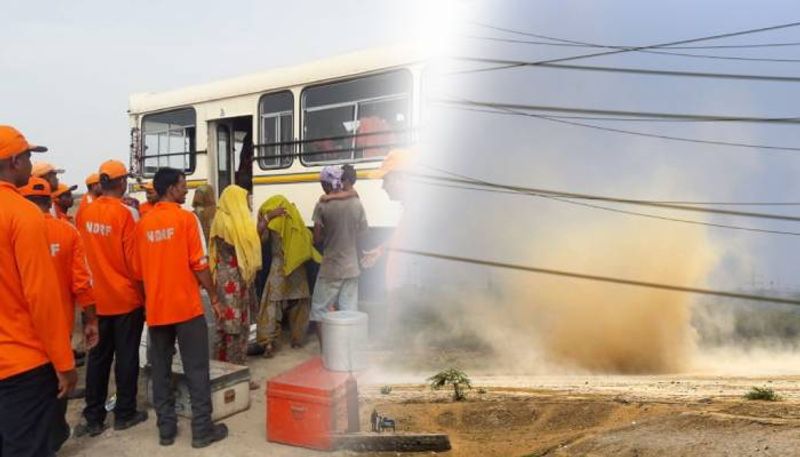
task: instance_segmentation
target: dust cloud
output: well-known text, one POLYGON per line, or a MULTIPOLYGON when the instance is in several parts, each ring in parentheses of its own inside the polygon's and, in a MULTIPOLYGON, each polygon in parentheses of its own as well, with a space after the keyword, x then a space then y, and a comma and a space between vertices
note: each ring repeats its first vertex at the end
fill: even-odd
MULTIPOLYGON (((461 363, 481 370, 540 374, 593 372, 631 374, 672 373, 688 370, 696 353, 698 337, 692 325, 692 294, 519 272, 482 269, 468 273, 463 284, 442 288, 431 287, 394 297, 405 313, 400 329, 406 349, 429 354, 432 347, 446 352, 460 348, 472 351, 461 363)), ((702 287, 717 258, 703 230, 691 227, 678 229, 658 224, 646 227, 597 221, 591 224, 574 225, 572 229, 553 231, 548 237, 510 236, 505 239, 529 259, 525 264, 578 272, 660 283, 702 287)), ((441 264, 446 274, 458 266, 441 264)))

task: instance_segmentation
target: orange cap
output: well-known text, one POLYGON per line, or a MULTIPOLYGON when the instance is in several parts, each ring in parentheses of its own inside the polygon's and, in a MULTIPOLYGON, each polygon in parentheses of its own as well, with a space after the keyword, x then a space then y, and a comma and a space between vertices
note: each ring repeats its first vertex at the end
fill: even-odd
POLYGON ((27 185, 19 188, 20 194, 26 197, 33 196, 40 196, 51 197, 50 184, 40 177, 30 177, 27 185))
POLYGON ((381 178, 393 171, 405 171, 412 167, 412 165, 416 157, 415 153, 407 149, 392 149, 384 159, 379 169, 370 173, 370 177, 375 178, 381 178))
POLYGON ((150 191, 154 190, 154 186, 153 182, 145 182, 141 184, 141 187, 146 190, 150 190, 150 191))
POLYGON ((93 185, 99 183, 100 180, 99 173, 92 173, 86 178, 85 183, 87 185, 93 185))
POLYGON ((33 166, 31 174, 37 177, 43 177, 49 173, 53 172, 57 174, 65 173, 63 169, 59 169, 50 163, 46 162, 35 162, 33 166))
POLYGON ((68 186, 65 184, 60 183, 57 189, 57 190, 52 193, 53 198, 56 198, 63 194, 67 192, 70 192, 76 190, 78 186, 74 185, 72 186, 68 186))
POLYGON ((0 125, 0 159, 7 159, 19 154, 27 151, 36 152, 43 152, 47 151, 47 148, 42 146, 31 145, 20 132, 13 127, 6 125, 0 125))
POLYGON ((122 162, 115 160, 109 160, 100 165, 99 171, 99 175, 107 175, 109 179, 116 179, 128 176, 128 172, 125 166, 122 162))

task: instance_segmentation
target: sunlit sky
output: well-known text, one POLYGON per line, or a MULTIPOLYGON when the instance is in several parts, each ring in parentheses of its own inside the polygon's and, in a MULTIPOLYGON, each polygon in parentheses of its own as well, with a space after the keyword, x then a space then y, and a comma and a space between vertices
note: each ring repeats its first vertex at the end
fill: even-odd
MULTIPOLYGON (((439 109, 446 135, 445 153, 430 158, 440 167, 481 179, 530 187, 655 200, 800 202, 800 158, 795 151, 769 151, 671 141, 606 132, 530 118, 439 109)), ((625 265, 628 277, 637 277, 636 263, 648 263, 665 244, 701 232, 718 259, 707 283, 724 288, 800 287, 796 274, 798 236, 775 235, 689 225, 612 213, 535 198, 438 189, 435 202, 425 204, 431 212, 413 219, 430 230, 447 230, 448 237, 422 237, 421 245, 471 257, 574 270, 590 252, 581 252, 563 233, 574 229, 578 238, 593 237, 598 250, 618 245, 619 256, 610 255, 587 269, 596 274, 617 271, 625 265), (652 233, 653 250, 639 249, 633 257, 624 236, 610 237, 591 233, 592 227, 617 226, 620 232, 652 233), (558 265, 543 264, 555 252, 565 253, 558 265), (443 229, 459 219, 458 230, 443 229)), ((798 20, 795 3, 788 1, 755 2, 718 0, 699 2, 685 0, 665 2, 555 0, 531 2, 486 2, 461 29, 457 54, 533 61, 583 54, 596 50, 486 41, 475 37, 499 37, 535 41, 545 40, 491 30, 474 24, 478 22, 541 35, 602 44, 642 46, 770 26, 798 20)), ((451 77, 442 92, 460 99, 583 108, 741 116, 798 117, 798 83, 667 77, 538 68, 512 69, 451 77)), ((661 135, 790 147, 800 147, 800 131, 796 127, 759 124, 608 122, 583 120, 597 125, 661 135)), ((568 63, 703 72, 797 76, 800 62, 766 62, 711 60, 630 52, 568 63)), ((800 232, 797 222, 779 222, 627 207, 623 208, 663 216, 730 225, 800 232)), ((799 46, 774 48, 689 50, 682 52, 755 58, 800 59, 799 46)), ((800 41, 800 28, 794 28, 695 44, 725 45, 800 41)), ((798 206, 782 207, 734 207, 744 211, 797 214, 798 206)), ((691 257, 693 247, 685 245, 675 250, 674 257, 691 257)))
MULTIPOLYGON (((103 2, 97 1, 66 2, 5 0, 0 31, 0 122, 16 125, 32 140, 51 147, 47 159, 67 169, 64 181, 78 183, 108 157, 127 160, 129 137, 126 109, 130 93, 165 90, 304 62, 356 50, 401 42, 442 16, 463 21, 452 31, 458 42, 451 50, 457 54, 535 60, 586 52, 582 49, 488 42, 474 36, 527 38, 481 28, 468 21, 477 21, 533 33, 606 44, 646 45, 796 21, 796 3, 788 0, 759 2, 725 0, 649 2, 630 0, 577 0, 424 2, 351 0, 288 2, 262 1, 103 2)), ((793 152, 771 152, 665 141, 596 131, 531 119, 436 109, 450 140, 445 152, 428 161, 471 176, 535 187, 657 199, 800 201, 800 159, 793 152)), ((477 100, 608 109, 758 116, 797 116, 800 97, 797 84, 621 75, 536 68, 457 76, 445 82, 442 94, 477 100)), ((709 238, 721 247, 720 283, 757 277, 793 286, 798 238, 709 229, 709 238)), ((565 221, 604 219, 612 216, 525 198, 457 193, 443 190, 427 209, 438 215, 427 223, 449 227, 455 214, 469 214, 477 208, 489 215, 513 214, 508 223, 531 228, 531 236, 565 221)), ((628 123, 611 127, 685 137, 800 147, 800 131, 793 126, 628 123)), ((737 62, 627 53, 574 63, 716 72, 797 75, 800 63, 737 62)), ((452 248, 479 256, 533 263, 492 237, 492 227, 471 222, 461 226, 461 234, 449 238, 452 248), (477 232, 485 243, 473 243, 477 232)), ((800 47, 696 51, 719 55, 800 59, 800 47)), ((800 41, 800 28, 724 40, 725 44, 800 41)), ((749 219, 711 218, 715 222, 798 231, 794 223, 768 223, 749 219)), ((742 209, 794 213, 795 207, 742 209)))
POLYGON ((238 0, 227 2, 194 1, 162 2, 152 0, 109 2, 95 0, 70 2, 8 0, 3 2, 4 25, 0 30, 0 74, 0 122, 14 124, 32 140, 49 146, 51 153, 46 158, 67 169, 64 181, 79 183, 105 159, 114 158, 127 161, 129 138, 127 111, 129 94, 167 90, 310 61, 367 48, 395 44, 415 29, 418 17, 414 2, 377 2, 356 0, 287 2, 238 0))

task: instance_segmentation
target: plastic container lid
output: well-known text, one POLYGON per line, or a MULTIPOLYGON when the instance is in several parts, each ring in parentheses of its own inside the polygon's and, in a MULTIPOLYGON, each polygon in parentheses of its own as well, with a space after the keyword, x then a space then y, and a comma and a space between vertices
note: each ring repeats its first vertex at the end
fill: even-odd
POLYGON ((360 324, 368 319, 367 313, 356 311, 342 310, 344 311, 336 311, 327 313, 323 318, 323 323, 331 325, 347 325, 360 324))

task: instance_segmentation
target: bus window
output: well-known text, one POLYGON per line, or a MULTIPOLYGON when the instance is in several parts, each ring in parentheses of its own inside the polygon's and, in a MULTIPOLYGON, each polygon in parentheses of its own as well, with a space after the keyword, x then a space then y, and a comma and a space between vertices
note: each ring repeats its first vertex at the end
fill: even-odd
POLYGON ((407 140, 410 123, 412 80, 410 73, 401 70, 340 82, 307 88, 303 93, 303 137, 302 158, 304 164, 312 164, 334 162, 379 160, 387 154, 391 148, 401 145, 407 140))
POLYGON ((261 137, 257 150, 259 166, 263 169, 273 169, 289 167, 293 160, 293 117, 294 101, 293 94, 289 91, 264 95, 260 101, 259 106, 261 137))
POLYGON ((148 177, 153 176, 160 167, 171 167, 180 169, 189 174, 193 172, 195 167, 195 130, 196 115, 194 109, 188 108, 143 116, 142 124, 142 133, 143 137, 141 158, 143 175, 148 177))

